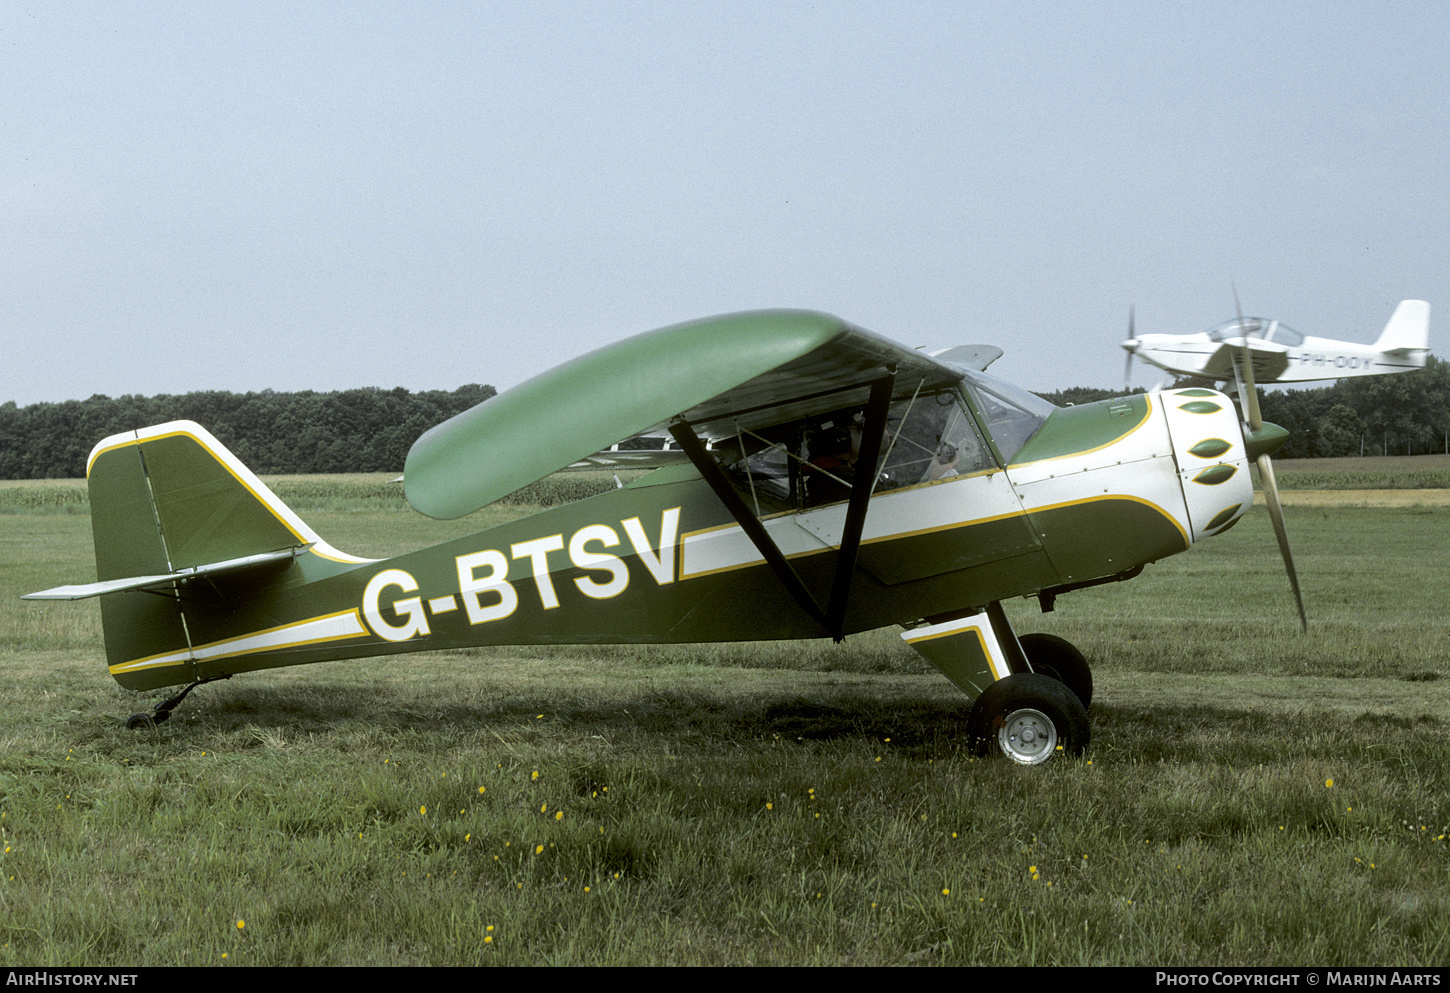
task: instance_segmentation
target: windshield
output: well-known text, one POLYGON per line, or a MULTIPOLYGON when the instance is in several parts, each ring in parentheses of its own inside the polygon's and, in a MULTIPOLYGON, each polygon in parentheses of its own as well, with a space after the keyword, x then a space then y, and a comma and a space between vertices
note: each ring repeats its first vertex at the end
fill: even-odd
POLYGON ((1009 462, 1057 408, 1047 401, 1021 388, 979 372, 967 370, 963 385, 969 393, 984 421, 985 426, 1004 461, 1009 462))

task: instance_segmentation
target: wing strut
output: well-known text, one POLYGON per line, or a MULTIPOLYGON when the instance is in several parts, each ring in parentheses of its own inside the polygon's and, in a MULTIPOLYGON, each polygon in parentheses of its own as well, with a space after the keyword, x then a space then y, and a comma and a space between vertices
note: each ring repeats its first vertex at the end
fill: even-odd
MULTIPOLYGON (((868 468, 856 471, 848 504, 827 613, 827 626, 834 640, 839 643, 843 638, 846 608, 870 497, 877 480, 877 472, 868 468)), ((859 467, 876 467, 879 463, 887 417, 895 383, 895 368, 891 367, 885 376, 873 381, 865 415, 865 421, 858 461, 859 467)))
MULTIPOLYGON (((827 607, 823 609, 770 536, 764 525, 744 502, 688 422, 680 418, 670 425, 670 433, 749 538, 798 605, 826 629, 836 642, 843 640, 846 609, 869 501, 876 479, 875 470, 859 471, 854 477, 827 607)), ((858 460, 859 466, 872 467, 878 465, 895 379, 895 368, 891 367, 871 382, 858 460)))

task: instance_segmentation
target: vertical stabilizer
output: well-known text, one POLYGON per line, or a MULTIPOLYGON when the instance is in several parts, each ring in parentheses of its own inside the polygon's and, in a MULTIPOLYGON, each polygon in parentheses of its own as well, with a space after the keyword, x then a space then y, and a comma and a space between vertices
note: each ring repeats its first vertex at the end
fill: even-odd
POLYGON ((215 438, 193 422, 178 421, 113 436, 95 446, 87 467, 98 583, 69 592, 74 596, 100 595, 108 661, 116 678, 133 689, 188 681, 194 639, 210 637, 216 611, 203 588, 183 586, 222 571, 281 569, 305 548, 338 562, 361 562, 328 546, 215 438))
POLYGON ((1428 330, 1430 307, 1428 302, 1420 300, 1404 300, 1399 303, 1376 343, 1373 347, 1384 352, 1404 353, 1428 349, 1428 330))

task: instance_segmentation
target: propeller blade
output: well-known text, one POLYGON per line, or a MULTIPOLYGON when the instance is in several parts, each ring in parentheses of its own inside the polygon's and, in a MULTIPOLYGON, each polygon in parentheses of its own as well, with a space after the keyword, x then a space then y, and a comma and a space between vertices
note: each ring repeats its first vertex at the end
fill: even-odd
MULTIPOLYGON (((1133 360, 1135 353, 1134 349, 1127 349, 1127 355, 1125 364, 1124 385, 1125 392, 1131 390, 1131 375, 1133 360)), ((1130 305, 1130 310, 1128 326, 1128 342, 1136 342, 1134 310, 1133 305, 1130 305)))
POLYGON ((1252 357, 1247 340, 1248 334, 1237 292, 1234 287, 1234 296, 1241 344, 1239 364, 1241 368, 1240 374, 1243 384, 1243 399, 1245 411, 1250 428, 1256 432, 1262 427, 1263 423, 1253 375, 1252 357))
POLYGON ((1302 598, 1300 587, 1289 544, 1275 476, 1269 454, 1263 454, 1258 457, 1257 462, 1268 508, 1295 600, 1301 622, 1301 629, 1307 633, 1307 617, 1302 598))
MULTIPOLYGON (((1307 617, 1289 543, 1275 475, 1269 454, 1265 452, 1258 455, 1256 460, 1268 510, 1299 614, 1302 630, 1307 633, 1307 617)), ((1249 430, 1246 434, 1246 442, 1250 435, 1262 436, 1264 427, 1254 381, 1251 352, 1247 342, 1248 332, 1235 286, 1234 291, 1236 311, 1241 339, 1240 359, 1243 401, 1249 430)))

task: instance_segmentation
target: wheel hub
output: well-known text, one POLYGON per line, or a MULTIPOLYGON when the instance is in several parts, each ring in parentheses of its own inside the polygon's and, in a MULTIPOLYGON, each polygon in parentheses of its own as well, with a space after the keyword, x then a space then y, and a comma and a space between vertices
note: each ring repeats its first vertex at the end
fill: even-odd
POLYGON ((1053 756, 1057 746, 1057 731, 1051 719, 1041 711, 1033 709, 1020 709, 1008 714, 1003 720, 998 731, 998 741, 1001 751, 1014 761, 1023 764, 1040 764, 1053 756))

